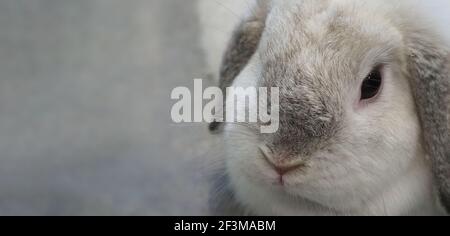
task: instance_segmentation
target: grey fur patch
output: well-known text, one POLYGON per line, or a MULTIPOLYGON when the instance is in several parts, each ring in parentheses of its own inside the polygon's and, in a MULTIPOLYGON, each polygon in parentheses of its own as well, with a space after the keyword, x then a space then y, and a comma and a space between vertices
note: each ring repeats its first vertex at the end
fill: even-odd
POLYGON ((336 135, 341 127, 343 112, 339 94, 339 80, 325 77, 322 77, 319 72, 315 78, 305 76, 302 72, 299 65, 289 63, 284 60, 275 60, 267 62, 264 66, 263 79, 260 86, 265 87, 278 87, 280 92, 279 115, 279 129, 277 133, 272 135, 264 135, 266 139, 265 143, 281 158, 287 159, 279 161, 287 161, 290 157, 295 158, 299 156, 307 157, 319 149, 328 146, 327 141, 336 135))
POLYGON ((409 48, 410 52, 409 59, 409 70, 411 74, 411 81, 421 121, 426 149, 432 161, 433 172, 437 181, 438 187, 443 205, 450 211, 450 140, 449 136, 450 132, 449 122, 450 106, 449 102, 450 86, 450 69, 449 52, 435 43, 428 39, 423 37, 424 33, 415 33, 409 40, 409 48))
POLYGON ((264 23, 258 20, 253 20, 255 21, 242 22, 234 33, 230 43, 224 55, 223 61, 220 73, 220 86, 223 90, 227 87, 231 86, 234 80, 238 75, 245 67, 248 63, 250 59, 254 54, 257 49, 264 27, 264 23))

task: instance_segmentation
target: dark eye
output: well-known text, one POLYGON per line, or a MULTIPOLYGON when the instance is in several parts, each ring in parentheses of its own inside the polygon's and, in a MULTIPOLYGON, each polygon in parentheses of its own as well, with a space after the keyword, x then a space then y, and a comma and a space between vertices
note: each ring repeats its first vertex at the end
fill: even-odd
POLYGON ((382 83, 382 70, 381 66, 379 66, 374 68, 371 72, 364 80, 361 87, 361 100, 365 100, 373 98, 380 92, 382 83))

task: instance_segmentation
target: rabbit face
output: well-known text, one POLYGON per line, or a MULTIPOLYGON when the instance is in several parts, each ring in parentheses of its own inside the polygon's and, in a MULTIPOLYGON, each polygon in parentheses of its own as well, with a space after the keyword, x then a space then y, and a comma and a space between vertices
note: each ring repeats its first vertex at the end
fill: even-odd
POLYGON ((403 41, 402 33, 380 14, 369 14, 353 3, 351 8, 343 1, 331 4, 325 1, 284 1, 278 5, 274 5, 268 17, 258 49, 246 67, 233 83, 234 87, 278 87, 280 92, 280 103, 279 130, 274 134, 263 134, 239 124, 226 124, 224 132, 227 170, 237 199, 252 212, 259 214, 308 214, 321 213, 338 214, 386 213, 386 198, 390 199, 389 213, 396 214, 406 204, 416 204, 420 194, 412 201, 404 190, 419 192, 430 192, 430 177, 421 144, 421 130, 408 78, 406 60, 408 56, 403 41), (400 199, 407 203, 398 205, 400 199), (401 184, 403 189, 397 188, 401 184))

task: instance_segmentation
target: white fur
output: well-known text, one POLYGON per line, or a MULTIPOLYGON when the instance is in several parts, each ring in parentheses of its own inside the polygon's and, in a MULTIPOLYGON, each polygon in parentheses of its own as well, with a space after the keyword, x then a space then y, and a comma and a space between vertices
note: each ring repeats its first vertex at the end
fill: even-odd
MULTIPOLYGON (((311 157, 307 173, 295 172, 285 175, 285 187, 277 185, 278 176, 263 159, 258 149, 258 136, 239 125, 228 124, 225 129, 226 164, 237 199, 249 212, 260 215, 426 215, 442 214, 442 210, 437 202, 429 166, 421 144, 421 131, 410 88, 406 78, 402 78, 402 68, 387 68, 383 94, 376 103, 362 109, 355 109, 352 104, 355 88, 348 88, 347 100, 345 129, 329 148, 330 152, 316 152, 311 157)), ((450 8, 443 10, 444 6, 450 5, 447 1, 421 1, 416 10, 422 14, 430 14, 429 28, 442 32, 439 27, 448 27, 450 20, 448 16, 450 8)), ((371 12, 360 11, 356 19, 372 19, 372 15, 381 14, 388 18, 382 20, 385 24, 397 21, 395 12, 401 10, 413 12, 404 0, 392 5, 386 0, 366 0, 367 4, 375 5, 371 12)), ((262 63, 255 56, 244 71, 238 77, 232 86, 245 87, 256 84, 262 63)), ((289 24, 282 20, 287 8, 292 10, 292 5, 303 1, 274 1, 275 10, 269 18, 268 23, 289 24)), ((336 0, 330 2, 336 6, 359 7, 362 1, 355 5, 353 0, 336 0)), ((268 28, 273 30, 274 34, 266 33, 264 37, 283 36, 278 26, 268 24, 268 28)), ((368 32, 384 29, 375 25, 377 21, 362 23, 368 32)), ((314 20, 305 24, 309 26, 320 36, 320 27, 314 20)), ((387 34, 395 40, 397 35, 379 31, 380 37, 387 34)), ((416 15, 410 20, 423 19, 423 15, 416 15)), ((319 16, 315 20, 319 19, 326 20, 326 16, 319 16)), ((442 37, 449 42, 448 33, 442 37)), ((306 53, 305 58, 311 56, 306 53)))

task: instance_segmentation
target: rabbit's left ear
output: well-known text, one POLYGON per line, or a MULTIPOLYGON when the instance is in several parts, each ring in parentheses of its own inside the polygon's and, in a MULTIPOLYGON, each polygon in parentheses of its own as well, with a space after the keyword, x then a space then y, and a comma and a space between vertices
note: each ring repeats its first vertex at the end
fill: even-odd
POLYGON ((417 34, 410 39, 408 44, 409 56, 408 68, 411 78, 411 83, 422 125, 423 132, 426 151, 432 163, 433 171, 440 195, 440 200, 449 213, 450 211, 450 123, 449 119, 450 109, 450 54, 447 48, 442 47, 431 39, 423 38, 423 34, 417 34))
MULTIPOLYGON (((255 53, 259 45, 265 26, 266 17, 269 11, 270 1, 268 0, 257 0, 252 8, 250 14, 242 19, 240 23, 235 29, 229 43, 223 56, 220 72, 219 85, 225 95, 225 89, 230 86, 238 75, 245 67, 255 53)), ((221 123, 214 122, 209 125, 210 132, 219 130, 221 123)))

